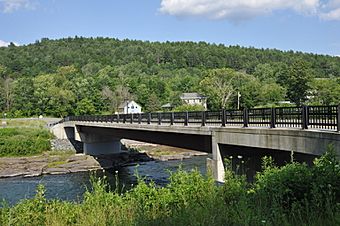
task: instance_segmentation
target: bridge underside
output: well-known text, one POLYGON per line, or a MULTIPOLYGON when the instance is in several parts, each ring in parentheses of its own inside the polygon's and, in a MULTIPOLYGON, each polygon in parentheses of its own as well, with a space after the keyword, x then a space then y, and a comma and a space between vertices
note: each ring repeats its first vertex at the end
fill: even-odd
MULTIPOLYGON (((173 126, 143 125, 104 123, 92 123, 76 122, 63 125, 62 129, 67 137, 72 136, 69 128, 74 131, 74 139, 84 143, 84 150, 86 154, 102 154, 111 153, 120 148, 118 145, 120 139, 128 139, 200 151, 210 153, 212 153, 213 158, 210 163, 214 177, 219 181, 223 181, 224 177, 224 169, 223 159, 232 157, 231 167, 236 171, 241 169, 250 178, 260 169, 261 163, 261 157, 268 155, 272 156, 279 165, 291 161, 291 152, 294 151, 294 160, 300 161, 311 162, 317 156, 322 154, 326 149, 327 145, 333 144, 337 152, 340 153, 340 138, 339 133, 332 133, 300 130, 269 129, 257 128, 235 128, 213 127, 183 127, 173 126)), ((59 132, 54 134, 63 134, 59 132)))
POLYGON ((145 142, 171 146, 176 147, 183 148, 205 152, 212 153, 211 142, 211 136, 206 135, 188 134, 168 132, 159 132, 135 130, 131 129, 107 128, 99 127, 77 126, 77 130, 80 135, 80 139, 84 141, 91 142, 98 142, 112 139, 113 137, 117 139, 128 139, 145 142))

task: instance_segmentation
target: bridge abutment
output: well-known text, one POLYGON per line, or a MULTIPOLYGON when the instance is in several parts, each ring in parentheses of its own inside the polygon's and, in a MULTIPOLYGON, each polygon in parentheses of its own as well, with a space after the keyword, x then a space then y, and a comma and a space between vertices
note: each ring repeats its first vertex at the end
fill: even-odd
POLYGON ((110 154, 117 153, 121 151, 121 146, 120 139, 112 139, 112 140, 105 142, 90 142, 92 143, 85 142, 83 143, 84 147, 84 154, 91 155, 105 155, 110 154))
POLYGON ((91 133, 83 132, 80 127, 75 126, 75 139, 82 142, 83 146, 84 154, 91 155, 105 155, 117 153, 121 151, 121 145, 120 138, 113 137, 113 136, 94 133, 91 133))
POLYGON ((211 164, 211 169, 213 177, 213 178, 219 182, 224 182, 225 172, 225 168, 224 166, 222 154, 220 149, 220 145, 218 144, 215 136, 213 132, 212 137, 212 156, 213 158, 211 164))

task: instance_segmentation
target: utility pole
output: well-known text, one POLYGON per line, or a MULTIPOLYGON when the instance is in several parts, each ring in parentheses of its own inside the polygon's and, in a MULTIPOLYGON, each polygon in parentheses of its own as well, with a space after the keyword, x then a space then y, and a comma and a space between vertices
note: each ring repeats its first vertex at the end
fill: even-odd
POLYGON ((241 95, 239 91, 237 93, 237 108, 239 111, 240 107, 240 99, 241 95))

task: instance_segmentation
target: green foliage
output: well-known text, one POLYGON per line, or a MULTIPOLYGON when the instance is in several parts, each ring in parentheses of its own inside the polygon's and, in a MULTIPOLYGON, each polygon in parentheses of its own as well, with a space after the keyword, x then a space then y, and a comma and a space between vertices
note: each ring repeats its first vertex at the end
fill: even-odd
POLYGON ((270 221, 282 224, 289 224, 288 222, 295 224, 300 224, 303 222, 308 225, 326 224, 335 225, 339 223, 340 205, 339 207, 340 186, 339 182, 340 176, 340 168, 339 159, 335 154, 334 148, 330 146, 325 154, 320 158, 315 160, 313 167, 308 167, 307 165, 293 162, 282 167, 275 167, 271 158, 267 158, 263 159, 263 172, 257 174, 256 181, 250 193, 257 204, 257 207, 260 212, 265 213, 270 221), (267 209, 269 204, 272 208, 271 210, 267 209))
POLYGON ((306 62, 299 60, 298 60, 285 70, 285 72, 281 77, 279 81, 280 83, 281 84, 287 88, 287 96, 291 102, 292 102, 299 106, 305 103, 308 98, 309 93, 311 89, 310 84, 312 77, 312 73, 308 66, 306 62))
POLYGON ((177 107, 173 109, 173 111, 178 112, 194 111, 205 111, 204 107, 201 105, 191 105, 185 104, 183 105, 177 106, 177 107))
POLYGON ((309 102, 314 104, 339 104, 339 88, 340 66, 338 58, 290 51, 284 52, 276 50, 248 48, 200 43, 186 42, 166 43, 111 39, 107 38, 89 38, 77 37, 57 40, 42 39, 34 44, 16 47, 12 46, 0 49, 0 112, 5 112, 9 115, 19 116, 48 115, 62 117, 62 116, 95 112, 99 114, 106 112, 114 113, 124 100, 130 98, 142 105, 144 111, 160 110, 161 105, 169 103, 176 107, 180 105, 179 96, 185 92, 202 92, 208 96, 208 105, 210 110, 216 110, 223 107, 233 108, 237 107, 237 92, 241 94, 240 103, 241 107, 268 106, 287 98, 298 104, 303 104, 307 96, 312 97, 309 102), (314 75, 318 78, 327 78, 314 83, 309 90, 309 75, 314 75), (308 62, 308 64, 294 63, 299 61, 308 62), (87 110, 85 104, 90 104, 87 110))
POLYGON ((77 103, 77 106, 74 113, 77 115, 90 115, 95 113, 96 111, 95 107, 91 100, 87 98, 85 98, 83 99, 77 103))
POLYGON ((203 91, 209 98, 210 102, 213 106, 211 107, 218 109, 226 108, 230 106, 231 98, 235 93, 236 88, 234 84, 236 79, 237 81, 240 75, 235 71, 231 69, 226 68, 224 69, 216 69, 209 71, 205 78, 200 82, 200 86, 201 86, 203 91))
POLYGON ((312 104, 319 105, 338 105, 340 102, 340 79, 330 78, 325 78, 321 79, 314 79, 311 84, 312 88, 312 97, 310 101, 312 104))
POLYGON ((169 184, 163 187, 159 187, 153 182, 147 183, 140 178, 137 185, 127 192, 123 193, 118 189, 111 190, 105 178, 92 178, 92 188, 85 192, 83 201, 79 203, 55 200, 47 200, 44 196, 45 191, 43 185, 38 187, 36 196, 32 199, 24 200, 11 208, 4 204, 0 210, 0 225, 124 225, 316 225, 338 225, 340 220, 339 197, 339 170, 339 161, 335 155, 333 150, 329 150, 325 155, 315 161, 315 166, 310 168, 302 164, 292 163, 280 168, 274 166, 271 157, 263 160, 263 172, 258 175, 254 184, 248 184, 243 176, 237 176, 230 171, 226 171, 225 183, 218 186, 210 176, 203 176, 196 170, 187 172, 180 169, 176 172, 170 174, 169 184))
POLYGON ((52 135, 48 131, 44 129, 22 128, 2 128, 0 131, 0 157, 9 156, 23 156, 39 154, 45 151, 50 150, 50 144, 49 140, 52 135))

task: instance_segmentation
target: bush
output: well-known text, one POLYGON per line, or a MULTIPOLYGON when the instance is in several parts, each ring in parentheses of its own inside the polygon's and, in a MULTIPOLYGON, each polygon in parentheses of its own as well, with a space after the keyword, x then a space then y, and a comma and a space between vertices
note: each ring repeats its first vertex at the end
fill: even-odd
POLYGON ((309 167, 303 164, 291 163, 282 167, 274 166, 270 158, 266 158, 263 165, 264 171, 258 174, 254 184, 247 183, 244 177, 235 175, 232 171, 227 171, 224 185, 216 184, 210 176, 202 176, 198 171, 186 172, 181 169, 170 175, 170 183, 164 187, 158 186, 154 183, 147 183, 140 179, 138 185, 125 193, 117 189, 111 190, 105 178, 97 178, 92 181, 92 188, 85 192, 83 202, 79 203, 65 202, 57 200, 46 200, 44 196, 44 188, 40 186, 34 199, 25 200, 13 207, 3 206, 0 210, 0 225, 339 225, 340 221, 339 196, 339 161, 334 154, 334 150, 330 149, 326 154, 315 161, 315 166, 309 167))
POLYGON ((50 150, 50 144, 49 140, 53 137, 48 131, 44 129, 22 128, 4 128, 0 130, 0 157, 9 156, 26 156, 38 154, 43 153, 41 152, 50 150))

